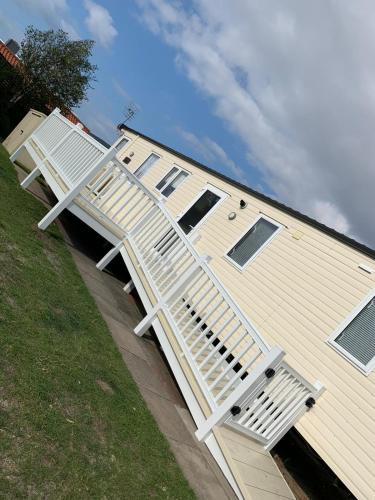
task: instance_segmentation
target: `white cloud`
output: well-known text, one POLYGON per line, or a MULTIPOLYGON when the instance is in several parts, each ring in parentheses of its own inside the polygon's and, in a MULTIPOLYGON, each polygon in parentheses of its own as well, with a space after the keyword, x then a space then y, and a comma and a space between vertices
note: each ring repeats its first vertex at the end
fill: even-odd
POLYGON ((59 24, 62 15, 68 11, 68 6, 66 0, 15 0, 18 5, 22 8, 35 13, 39 15, 44 19, 50 24, 55 25, 59 24))
POLYGON ((72 40, 77 40, 81 37, 80 36, 73 26, 72 24, 71 24, 67 21, 63 19, 62 19, 60 23, 61 28, 66 32, 67 32, 72 40))
POLYGON ((208 137, 199 138, 194 134, 180 127, 176 127, 177 132, 184 140, 187 143, 208 162, 212 165, 217 168, 224 165, 230 170, 233 177, 246 184, 246 176, 244 171, 230 158, 228 156, 224 149, 217 143, 208 137))
POLYGON ((91 0, 85 0, 84 5, 88 13, 87 17, 85 19, 85 23, 90 32, 99 43, 101 46, 108 48, 112 43, 114 39, 118 34, 118 33, 113 23, 113 19, 107 9, 91 0))
POLYGON ((5 42, 8 38, 12 38, 18 41, 22 40, 23 34, 23 28, 20 23, 14 20, 9 18, 5 18, 4 16, 0 16, 0 28, 1 38, 5 42))
POLYGON ((161 0, 138 0, 140 12, 149 28, 177 50, 177 62, 193 83, 212 100, 214 111, 246 145, 249 161, 263 174, 263 181, 283 201, 349 234, 355 234, 375 247, 375 232, 372 228, 372 218, 375 180, 375 142, 373 138, 375 122, 375 6, 371 0, 361 0, 355 3, 320 0, 312 2, 267 0, 263 2, 253 0, 230 2, 223 0, 196 0, 191 8, 184 3, 161 0))
POLYGON ((30 12, 39 16, 52 28, 60 28, 67 32, 73 39, 78 39, 80 37, 69 18, 69 7, 66 0, 15 0, 16 4, 25 12, 30 12))
POLYGON ((330 227, 334 227, 338 231, 344 233, 348 233, 349 229, 349 224, 347 220, 342 213, 341 213, 335 205, 329 202, 325 201, 315 200, 314 212, 319 220, 324 224, 330 227))

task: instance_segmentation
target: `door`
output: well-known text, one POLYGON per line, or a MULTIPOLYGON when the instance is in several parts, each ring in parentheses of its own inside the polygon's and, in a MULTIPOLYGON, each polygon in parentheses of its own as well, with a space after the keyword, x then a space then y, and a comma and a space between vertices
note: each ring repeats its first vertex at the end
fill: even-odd
POLYGON ((184 232, 188 234, 192 231, 206 219, 210 213, 226 195, 225 193, 212 186, 208 186, 199 196, 178 220, 178 223, 184 232))

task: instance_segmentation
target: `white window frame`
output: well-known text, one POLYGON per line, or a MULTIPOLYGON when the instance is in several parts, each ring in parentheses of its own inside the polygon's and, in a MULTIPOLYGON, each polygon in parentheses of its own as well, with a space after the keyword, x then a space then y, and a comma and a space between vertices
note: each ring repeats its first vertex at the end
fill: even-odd
POLYGON ((124 149, 128 147, 131 142, 131 139, 125 135, 123 134, 122 136, 118 138, 118 140, 114 143, 112 147, 117 150, 117 154, 121 153, 124 149), (117 148, 118 144, 120 144, 121 141, 124 140, 124 139, 128 141, 122 148, 118 150, 117 148))
POLYGON ((375 289, 372 289, 367 295, 360 303, 338 327, 329 337, 326 342, 336 351, 354 366, 367 376, 374 370, 375 366, 375 356, 370 360, 366 366, 362 363, 340 345, 336 341, 336 339, 351 322, 364 308, 375 296, 375 289))
MULTIPOLYGON (((164 199, 168 199, 170 197, 166 197, 163 193, 163 192, 175 179, 179 174, 180 172, 184 172, 188 175, 187 176, 181 184, 186 181, 191 174, 191 172, 190 172, 176 164, 172 164, 172 165, 162 178, 158 181, 155 187, 155 189, 164 199), (178 169, 173 176, 170 181, 166 184, 160 189, 157 189, 157 185, 164 179, 173 168, 177 168, 178 169)), ((171 196, 178 188, 169 195, 171 196)))
MULTIPOLYGON (((141 163, 138 167, 137 166, 133 172, 132 170, 133 175, 137 177, 138 180, 140 180, 150 171, 148 170, 140 177, 137 176, 136 173, 152 155, 157 156, 157 159, 160 159, 161 157, 159 154, 154 151, 151 151, 148 155, 141 163)), ((152 168, 153 164, 152 166, 149 168, 152 168)), ((154 162, 155 163, 157 160, 154 162)))
POLYGON ((264 249, 280 232, 284 226, 280 223, 269 217, 263 214, 259 214, 249 227, 241 234, 234 244, 233 244, 225 251, 224 258, 228 261, 240 271, 244 271, 249 265, 264 249), (243 266, 240 265, 227 254, 238 244, 238 243, 255 225, 260 219, 264 219, 271 223, 278 228, 276 230, 261 246, 247 261, 243 266))
POLYGON ((220 199, 207 213, 191 231, 185 236, 189 237, 201 226, 210 215, 212 215, 215 210, 224 202, 226 198, 230 196, 229 194, 217 188, 211 184, 207 183, 199 192, 195 198, 185 207, 183 211, 178 214, 176 218, 177 224, 179 221, 188 211, 204 193, 208 190, 220 197, 220 199))

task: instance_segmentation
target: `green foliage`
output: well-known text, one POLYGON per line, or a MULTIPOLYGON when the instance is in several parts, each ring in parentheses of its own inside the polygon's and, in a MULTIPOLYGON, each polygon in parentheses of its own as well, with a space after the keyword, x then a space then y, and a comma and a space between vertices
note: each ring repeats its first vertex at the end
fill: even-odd
POLYGON ((56 31, 52 30, 41 31, 30 25, 25 32, 25 37, 21 44, 19 56, 23 63, 17 67, 22 77, 22 96, 34 107, 43 106, 48 103, 51 107, 70 108, 74 107, 87 98, 86 94, 94 77, 97 67, 90 62, 94 41, 90 40, 70 40, 68 34, 60 29, 56 31))
POLYGON ((4 150, 0 145, 0 490, 2 499, 30 498, 73 499, 142 499, 151 498, 190 499, 193 494, 177 465, 167 443, 148 410, 117 349, 107 328, 81 278, 55 223, 44 233, 39 231, 36 224, 45 214, 45 207, 20 188, 13 169, 4 150), (98 384, 99 379, 112 388, 112 393, 104 392, 98 384))
POLYGON ((13 68, 0 57, 0 138, 6 137, 11 129, 12 128, 8 114, 8 110, 10 106, 10 102, 15 92, 22 87, 22 81, 17 71, 13 68))

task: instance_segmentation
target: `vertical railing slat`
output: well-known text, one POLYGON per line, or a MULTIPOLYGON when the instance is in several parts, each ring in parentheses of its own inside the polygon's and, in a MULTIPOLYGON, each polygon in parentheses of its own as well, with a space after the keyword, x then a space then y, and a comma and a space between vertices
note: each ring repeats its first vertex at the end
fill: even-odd
MULTIPOLYGON (((114 156, 115 151, 109 151, 77 127, 72 125, 56 110, 43 123, 31 137, 61 178, 71 189, 69 197, 77 196, 102 219, 107 221, 125 235, 146 277, 158 303, 153 314, 157 314, 158 307, 165 313, 184 354, 213 412, 209 421, 198 433, 202 438, 215 425, 227 418, 229 423, 264 440, 264 436, 273 442, 303 409, 303 401, 309 395, 317 393, 311 385, 285 364, 280 368, 283 353, 277 349, 272 351, 254 326, 237 305, 204 258, 199 255, 191 242, 157 197, 149 190, 121 163, 114 156), (247 410, 237 419, 230 418, 228 412, 233 401, 245 401, 249 402, 247 410), (268 361, 277 371, 273 381, 262 372, 268 361)), ((42 220, 43 228, 51 219, 52 215, 42 220)), ((51 211, 58 213, 59 207, 51 211)))

